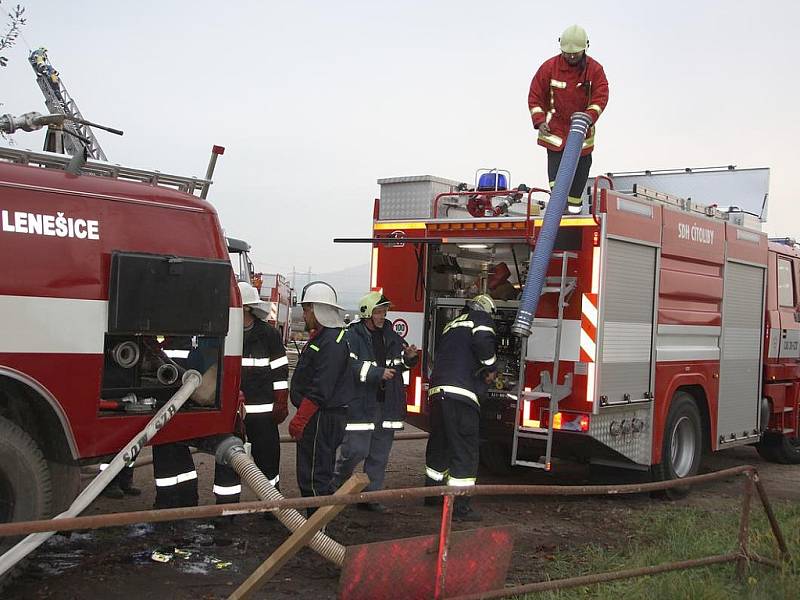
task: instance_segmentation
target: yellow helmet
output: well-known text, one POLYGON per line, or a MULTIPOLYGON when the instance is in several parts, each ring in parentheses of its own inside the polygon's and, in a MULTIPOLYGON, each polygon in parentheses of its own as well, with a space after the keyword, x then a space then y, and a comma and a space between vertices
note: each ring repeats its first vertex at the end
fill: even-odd
POLYGON ((496 311, 496 305, 492 297, 487 294, 480 294, 471 299, 472 308, 494 315, 496 311))
POLYGON ((561 51, 567 53, 576 53, 587 50, 589 44, 588 35, 584 29, 578 25, 572 25, 566 28, 559 39, 561 51))
POLYGON ((361 298, 359 305, 359 311, 361 318, 366 319, 370 318, 375 309, 381 307, 389 307, 391 303, 380 291, 371 291, 361 298))

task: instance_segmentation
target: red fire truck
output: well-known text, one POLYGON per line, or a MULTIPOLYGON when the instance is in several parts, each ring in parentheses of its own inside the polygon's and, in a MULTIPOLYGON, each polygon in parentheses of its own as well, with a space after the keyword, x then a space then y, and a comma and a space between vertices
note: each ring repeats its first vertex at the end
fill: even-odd
POLYGON ((78 492, 79 466, 116 453, 150 420, 157 408, 180 388, 180 373, 191 350, 199 347, 207 364, 217 365, 217 383, 201 406, 190 400, 155 439, 158 444, 233 432, 237 412, 242 331, 241 303, 228 259, 225 240, 214 207, 195 195, 208 188, 210 182, 91 161, 82 166, 80 175, 65 171, 72 157, 0 148, 0 377, 0 522, 43 518, 68 506, 78 492))
POLYGON ((259 274, 261 283, 259 290, 260 296, 265 303, 268 314, 268 322, 278 329, 281 335, 284 345, 288 344, 291 337, 291 320, 290 315, 292 304, 292 289, 290 283, 286 277, 280 274, 265 273, 267 274, 259 274))
POLYGON ((697 473, 702 452, 753 443, 767 459, 800 464, 798 425, 800 386, 800 251, 791 244, 769 242, 757 219, 737 209, 724 210, 635 186, 627 193, 601 188, 592 195, 594 213, 563 217, 531 336, 524 339, 511 334, 521 289, 542 222, 538 212, 546 203, 524 186, 514 189, 481 189, 431 176, 380 179, 381 198, 375 202, 373 237, 355 241, 372 242, 371 286, 383 289, 394 305, 389 314, 399 335, 422 348, 421 364, 412 372, 408 393, 409 422, 427 428, 427 384, 443 326, 463 310, 466 299, 480 292, 492 293, 497 301, 496 330, 500 375, 482 404, 482 462, 500 471, 516 464, 551 469, 551 456, 653 472, 660 479, 682 478, 697 473))
POLYGON ((291 309, 294 303, 292 288, 286 277, 280 274, 266 274, 255 271, 249 255, 251 247, 247 242, 233 238, 227 238, 228 249, 232 266, 237 280, 251 283, 258 290, 268 316, 266 321, 279 330, 284 345, 288 344, 291 338, 291 309))

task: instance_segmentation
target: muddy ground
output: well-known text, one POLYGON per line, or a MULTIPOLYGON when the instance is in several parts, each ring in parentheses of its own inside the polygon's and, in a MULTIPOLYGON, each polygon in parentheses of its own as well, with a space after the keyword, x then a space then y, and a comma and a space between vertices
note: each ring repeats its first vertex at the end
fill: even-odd
MULTIPOLYGON (((3 594, 4 598, 79 599, 121 597, 208 599, 227 597, 287 536, 282 526, 259 515, 238 516, 233 523, 186 521, 176 527, 141 525, 56 536, 30 560, 19 577, 3 594), (173 555, 170 561, 162 564, 151 559, 154 550, 173 555), (186 558, 175 555, 175 548, 192 554, 186 558)), ((630 515, 663 501, 640 495, 608 498, 484 498, 476 501, 488 525, 516 524, 518 528, 508 582, 527 582, 545 570, 548 557, 561 547, 590 542, 620 544, 631 534, 627 524, 630 515)), ((374 514, 347 508, 329 527, 329 534, 346 545, 435 533, 440 522, 437 509, 408 504, 392 506, 387 514, 374 514)), ((306 549, 290 561, 257 598, 333 598, 336 594, 339 572, 310 551, 306 549)), ((706 456, 703 471, 717 470, 739 464, 756 464, 772 498, 800 501, 800 467, 764 463, 752 448, 744 447, 706 456)), ((389 488, 409 487, 421 484, 425 440, 396 442, 386 482, 389 488)), ((569 463, 560 465, 553 475, 525 469, 505 479, 482 474, 483 483, 585 483, 590 480, 587 468, 569 463)), ((153 501, 152 469, 149 465, 136 470, 135 484, 143 489, 143 496, 114 500, 101 497, 85 514, 93 514, 150 509, 153 501)), ((707 506, 723 497, 739 497, 742 481, 732 479, 697 489, 678 505, 707 506)), ((293 446, 284 443, 281 478, 284 494, 296 497, 293 446)), ((211 484, 213 465, 211 456, 195 455, 201 485, 201 503, 212 503, 211 484)), ((475 524, 454 524, 454 530, 475 528, 475 524)), ((248 489, 243 499, 255 499, 248 489)))

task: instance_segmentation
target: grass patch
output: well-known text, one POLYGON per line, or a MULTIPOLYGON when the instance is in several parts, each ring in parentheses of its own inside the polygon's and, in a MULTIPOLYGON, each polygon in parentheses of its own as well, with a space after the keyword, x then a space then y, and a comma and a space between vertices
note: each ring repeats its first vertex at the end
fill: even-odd
MULTIPOLYGON (((557 554, 546 570, 546 579, 556 579, 633 568, 732 552, 737 547, 740 501, 722 500, 712 508, 683 507, 655 503, 632 517, 627 532, 609 533, 609 546, 591 545, 566 549, 557 554), (619 545, 626 534, 630 537, 624 546, 619 545)), ((780 571, 760 564, 751 564, 745 583, 736 580, 734 564, 719 565, 572 589, 528 595, 529 599, 564 600, 580 599, 615 600, 630 598, 646 598, 650 600, 721 600, 740 599, 795 600, 800 598, 800 503, 783 502, 773 505, 794 561, 780 571)), ((777 547, 760 503, 754 493, 750 529, 750 549, 764 557, 777 558, 777 547)))

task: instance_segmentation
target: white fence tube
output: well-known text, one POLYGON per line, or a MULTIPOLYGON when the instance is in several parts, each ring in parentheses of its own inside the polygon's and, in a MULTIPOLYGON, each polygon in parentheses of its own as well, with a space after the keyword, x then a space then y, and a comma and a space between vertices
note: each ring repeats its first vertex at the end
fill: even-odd
MULTIPOLYGON (((189 370, 184 373, 181 387, 147 424, 109 463, 76 498, 67 510, 54 517, 54 519, 75 517, 85 510, 123 468, 132 462, 148 441, 156 435, 178 411, 202 381, 202 376, 195 370, 189 370)), ((0 557, 0 577, 53 535, 57 531, 56 527, 53 531, 30 534, 10 549, 0 557)))

